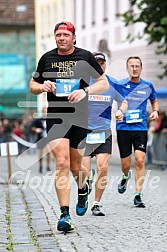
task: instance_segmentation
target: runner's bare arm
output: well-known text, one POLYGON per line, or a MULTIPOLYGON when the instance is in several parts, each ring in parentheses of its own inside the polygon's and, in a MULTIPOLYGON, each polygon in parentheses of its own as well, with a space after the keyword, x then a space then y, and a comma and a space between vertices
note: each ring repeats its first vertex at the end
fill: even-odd
POLYGON ((156 100, 155 100, 152 102, 151 103, 153 112, 150 114, 150 119, 153 120, 157 120, 159 117, 159 106, 157 98, 156 100))
POLYGON ((118 110, 116 112, 116 116, 115 114, 116 121, 117 119, 120 123, 123 119, 123 116, 125 115, 123 115, 126 111, 128 107, 128 104, 126 100, 123 100, 120 105, 118 110))
MULTIPOLYGON (((88 93, 89 94, 97 94, 102 93, 108 90, 109 88, 109 84, 107 79, 105 75, 106 74, 104 74, 100 76, 93 85, 87 87, 88 93)), ((69 94, 68 98, 69 102, 73 103, 77 103, 78 102, 84 98, 85 98, 86 94, 84 90, 82 89, 81 89, 73 91, 71 94, 69 94)))

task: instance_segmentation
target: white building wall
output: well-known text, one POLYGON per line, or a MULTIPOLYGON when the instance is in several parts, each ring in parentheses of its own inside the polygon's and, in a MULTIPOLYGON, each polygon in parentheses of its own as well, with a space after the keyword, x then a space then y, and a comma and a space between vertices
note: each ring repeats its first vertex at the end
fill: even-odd
MULTIPOLYGON (((119 13, 123 12, 129 7, 128 0, 121 1, 123 0, 111 0, 113 1, 107 0, 77 0, 73 2, 75 2, 76 6, 76 15, 75 22, 77 38, 77 46, 82 47, 91 51, 96 51, 99 45, 99 41, 105 38, 108 44, 108 49, 112 52, 118 51, 120 50, 129 48, 129 43, 125 42, 128 32, 130 28, 125 27, 121 21, 116 15, 116 11, 118 2, 119 2, 119 13), (92 26, 92 8, 95 12, 95 18, 94 20, 95 22, 92 26), (85 17, 84 22, 85 26, 83 28, 83 15, 85 12, 85 17), (106 12, 104 9, 104 3, 106 3, 106 12), (85 10, 83 11, 84 6, 82 5, 85 1, 85 10), (104 19, 106 15, 107 20, 104 19), (95 4, 93 7, 93 3, 95 4)), ((140 40, 139 40, 132 44, 131 43, 131 47, 138 47, 146 43, 140 40)), ((144 26, 140 25, 136 25, 136 33, 144 26)), ((108 63, 110 63, 111 59, 110 60, 108 56, 108 63)))
POLYGON ((142 77, 147 79, 153 82, 155 88, 159 88, 165 86, 167 82, 167 78, 161 80, 156 76, 161 73, 161 69, 158 63, 159 59, 166 58, 163 56, 158 57, 154 52, 155 52, 156 45, 147 46, 147 42, 144 37, 142 40, 134 40, 134 42, 130 43, 125 39, 130 31, 134 35, 142 31, 144 26, 140 23, 126 27, 121 20, 116 14, 125 12, 129 7, 129 0, 35 0, 36 8, 36 25, 37 59, 45 52, 55 47, 55 42, 53 32, 55 24, 63 20, 71 21, 76 26, 76 46, 84 48, 93 52, 98 50, 99 45, 99 41, 105 39, 108 45, 108 49, 111 54, 111 58, 105 50, 104 52, 107 57, 107 73, 116 78, 119 79, 123 78, 127 76, 126 67, 126 59, 130 56, 135 55, 140 56, 143 62, 143 68, 142 77), (103 9, 106 3, 106 10, 103 9), (93 12, 95 16, 93 17, 93 12))
MULTIPOLYGON (((73 24, 73 4, 72 6, 73 1, 71 0, 35 0, 35 16, 36 38, 36 54, 37 62, 39 59, 45 52, 50 50, 56 47, 54 35, 54 30, 55 24, 64 20, 67 20, 72 22, 73 24)), ((46 98, 46 93, 42 93, 44 94, 38 95, 38 107, 37 109, 39 113, 39 117, 41 115, 42 107, 47 105, 46 98)))
POLYGON ((35 20, 36 32, 36 38, 37 58, 38 60, 41 56, 43 54, 47 51, 52 49, 56 47, 54 36, 54 30, 55 24, 64 20, 67 20, 73 23, 73 0, 35 0, 35 10, 36 16, 35 20))
MULTIPOLYGON (((161 80, 157 77, 162 71, 158 63, 159 59, 166 59, 162 55, 158 57, 155 53, 156 45, 147 46, 146 35, 142 40, 136 39, 131 43, 130 43, 125 39, 130 31, 133 36, 143 31, 144 25, 140 23, 126 27, 124 25, 120 18, 115 14, 122 13, 129 9, 129 0, 80 0, 76 0, 76 19, 75 25, 76 25, 77 42, 77 46, 82 47, 91 51, 95 51, 98 50, 99 41, 102 39, 106 39, 108 43, 108 48, 111 52, 111 58, 108 57, 108 67, 107 72, 114 77, 119 79, 124 78, 126 74, 125 63, 127 58, 132 55, 136 55, 141 57, 143 62, 143 70, 142 77, 148 79, 153 82, 156 88, 163 87, 167 81, 167 77, 161 80), (108 20, 104 22, 104 2, 108 4, 106 16, 108 17, 108 20), (95 22, 92 26, 92 4, 94 1, 95 17, 95 22), (85 1, 85 27, 82 26, 83 22, 83 2, 85 1)), ((138 11, 134 8, 134 12, 138 11)))

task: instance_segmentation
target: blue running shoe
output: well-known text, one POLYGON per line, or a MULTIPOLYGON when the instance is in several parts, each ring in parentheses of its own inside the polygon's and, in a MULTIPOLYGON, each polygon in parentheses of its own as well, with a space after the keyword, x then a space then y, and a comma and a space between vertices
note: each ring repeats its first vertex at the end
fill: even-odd
POLYGON ((140 208, 145 208, 145 205, 142 201, 141 197, 141 193, 137 193, 139 192, 135 193, 134 198, 134 206, 140 208))
POLYGON ((94 179, 95 174, 95 170, 92 168, 90 172, 90 176, 88 176, 87 181, 89 188, 89 194, 90 194, 92 190, 92 186, 94 179))
POLYGON ((83 216, 87 211, 89 207, 89 202, 88 198, 89 192, 89 187, 87 182, 86 184, 86 192, 82 194, 78 194, 78 202, 76 206, 76 214, 80 216, 83 216))
POLYGON ((57 230, 59 231, 66 232, 74 230, 74 225, 72 223, 70 215, 66 215, 62 214, 60 217, 59 221, 58 219, 57 230))
POLYGON ((131 172, 130 169, 127 176, 123 175, 121 180, 118 185, 118 191, 121 195, 122 194, 126 191, 128 182, 131 177, 131 172))

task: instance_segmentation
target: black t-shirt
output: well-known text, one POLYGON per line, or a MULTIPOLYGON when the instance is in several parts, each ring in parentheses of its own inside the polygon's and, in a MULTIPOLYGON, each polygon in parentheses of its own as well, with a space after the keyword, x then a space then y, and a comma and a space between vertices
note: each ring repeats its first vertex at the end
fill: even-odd
MULTIPOLYGON (((89 85, 90 78, 92 77, 96 80, 103 72, 100 66, 97 61, 94 57, 89 51, 76 47, 71 55, 59 55, 56 48, 44 54, 40 59, 37 67, 36 72, 33 77, 36 82, 43 84, 45 80, 49 80, 55 82, 59 79, 79 79, 80 83, 79 87, 80 89, 89 85)), ((88 116, 88 108, 87 97, 79 102, 74 104, 68 102, 67 96, 60 97, 51 92, 52 93, 47 93, 48 107, 47 123, 53 123, 63 120, 66 124, 69 123, 76 125, 80 125, 86 128, 84 122, 87 122, 88 116)))

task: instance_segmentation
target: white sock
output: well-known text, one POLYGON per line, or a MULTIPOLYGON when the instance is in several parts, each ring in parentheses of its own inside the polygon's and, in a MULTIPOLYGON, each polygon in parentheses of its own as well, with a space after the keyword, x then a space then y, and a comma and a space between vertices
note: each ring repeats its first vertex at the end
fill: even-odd
POLYGON ((100 205, 100 202, 96 201, 94 201, 93 205, 100 205))

